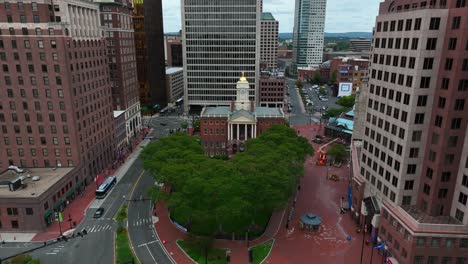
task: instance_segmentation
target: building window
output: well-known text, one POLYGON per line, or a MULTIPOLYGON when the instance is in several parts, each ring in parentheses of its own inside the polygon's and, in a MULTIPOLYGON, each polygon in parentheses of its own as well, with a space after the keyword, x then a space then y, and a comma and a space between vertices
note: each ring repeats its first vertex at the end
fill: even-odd
POLYGON ((460 16, 456 16, 458 17, 454 17, 452 21, 452 29, 458 29, 460 28, 461 18, 460 16))
POLYGON ((439 30, 441 18, 437 17, 432 17, 430 21, 429 30, 439 30))
POLYGON ((437 45, 437 38, 428 38, 427 40, 426 49, 429 50, 435 50, 437 45))
POLYGON ((7 214, 10 215, 18 215, 18 211, 17 208, 7 208, 7 214))
POLYGON ((18 229, 19 228, 18 221, 16 220, 12 220, 11 223, 11 227, 15 229, 18 229))
POLYGON ((31 208, 26 208, 26 215, 33 215, 33 209, 31 208))
POLYGON ((458 200, 458 202, 464 205, 466 205, 468 197, 467 195, 461 192, 460 192, 458 200))
POLYGON ((457 40, 457 38, 451 38, 449 39, 448 50, 456 50, 457 40))
POLYGON ((468 248, 468 239, 464 238, 463 238, 459 240, 461 241, 460 242, 459 247, 462 248, 468 248))
MULTIPOLYGON (((456 219, 461 222, 463 222, 464 218, 464 212, 458 209, 456 209, 455 215, 455 219, 456 219)), ((468 245, 466 246, 464 247, 468 247, 468 245)), ((468 241, 467 242, 468 244, 468 241)), ((461 243, 460 244, 461 246, 461 243)))

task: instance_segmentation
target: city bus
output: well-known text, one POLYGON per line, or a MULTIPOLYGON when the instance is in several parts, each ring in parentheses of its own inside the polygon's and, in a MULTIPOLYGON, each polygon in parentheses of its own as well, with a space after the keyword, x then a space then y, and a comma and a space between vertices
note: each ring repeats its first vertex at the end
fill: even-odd
POLYGON ((177 105, 175 106, 180 106, 183 102, 183 97, 179 98, 178 100, 176 100, 175 104, 177 105))
POLYGON ((96 191, 96 197, 97 199, 101 199, 105 197, 110 190, 116 183, 116 176, 111 176, 105 180, 99 187, 96 191))

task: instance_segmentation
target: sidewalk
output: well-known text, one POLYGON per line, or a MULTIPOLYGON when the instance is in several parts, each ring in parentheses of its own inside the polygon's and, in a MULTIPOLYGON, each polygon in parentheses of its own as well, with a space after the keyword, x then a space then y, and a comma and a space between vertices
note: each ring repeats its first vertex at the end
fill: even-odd
MULTIPOLYGON (((91 182, 79 195, 62 211, 63 221, 61 224, 62 233, 73 228, 73 221, 78 226, 84 218, 87 209, 95 199, 96 182, 91 182)), ((113 175, 117 176, 118 181, 123 177, 138 156, 142 149, 138 146, 148 144, 149 140, 143 141, 143 137, 146 133, 146 129, 143 129, 139 136, 134 141, 131 153, 126 153, 124 163, 120 163, 117 167, 113 169, 110 167, 103 170, 100 174, 101 178, 99 180, 101 184, 107 177, 113 175)), ((35 234, 29 241, 44 241, 57 238, 60 234, 60 228, 58 222, 54 221, 47 229, 47 231, 35 234)), ((9 241, 5 240, 5 242, 12 242, 14 241, 9 241)), ((100 199, 98 202, 103 203, 100 199)), ((23 242, 29 242, 28 240, 23 242)))
MULTIPOLYGON (((156 204, 156 210, 154 211, 160 220, 155 225, 159 237, 161 241, 167 241, 164 246, 177 264, 187 264, 194 262, 177 246, 176 241, 180 239, 186 239, 187 234, 176 227, 169 218, 169 213, 164 203, 160 202, 156 204)), ((214 247, 219 248, 227 248, 231 251, 230 256, 230 263, 235 264, 244 264, 249 263, 248 254, 248 248, 245 241, 235 241, 220 239, 216 239, 214 242, 214 247)), ((274 237, 280 228, 281 221, 284 215, 284 210, 274 212, 263 235, 260 237, 250 242, 250 247, 260 244, 274 237)))

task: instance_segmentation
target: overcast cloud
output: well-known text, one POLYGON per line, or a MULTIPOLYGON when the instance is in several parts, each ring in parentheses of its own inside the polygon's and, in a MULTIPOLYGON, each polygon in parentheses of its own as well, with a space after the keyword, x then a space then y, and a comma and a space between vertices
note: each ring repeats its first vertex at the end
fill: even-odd
MULTIPOLYGON (((328 0, 327 7, 325 32, 371 32, 378 12, 378 7, 381 0, 328 0)), ((293 32, 294 12, 294 4, 295 0, 264 0, 264 12, 271 12, 280 23, 280 32, 293 32)), ((164 32, 177 32, 181 29, 180 8, 180 0, 162 0, 163 4, 164 20, 164 32)))

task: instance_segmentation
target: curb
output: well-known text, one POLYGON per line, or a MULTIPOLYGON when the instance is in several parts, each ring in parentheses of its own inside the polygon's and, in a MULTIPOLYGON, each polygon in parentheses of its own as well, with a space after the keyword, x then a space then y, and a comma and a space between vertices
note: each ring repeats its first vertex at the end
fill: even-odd
POLYGON ((177 241, 176 239, 176 244, 179 249, 194 263, 198 263, 190 257, 185 251, 177 242, 179 241, 183 241, 182 239, 178 239, 177 241))
POLYGON ((271 240, 272 240, 272 244, 270 249, 268 253, 265 257, 260 263, 261 264, 265 262, 271 253, 273 249, 274 245, 276 241, 276 239, 275 238, 271 238, 264 242, 248 248, 248 251, 251 251, 251 249, 258 246, 266 243, 271 240))
MULTIPOLYGON (((176 264, 176 263, 171 254, 169 253, 164 245, 161 240, 158 234, 156 229, 155 224, 152 224, 152 229, 153 233, 157 239, 158 241, 158 242, 168 258, 172 263, 176 264)), ((194 260, 189 257, 192 261, 194 260)), ((185 253, 185 252, 183 249, 182 251, 185 253)), ((194 263, 196 263, 195 260, 194 263)), ((152 216, 152 211, 151 214, 152 216)), ((177 246, 179 246, 178 244, 177 246)))

